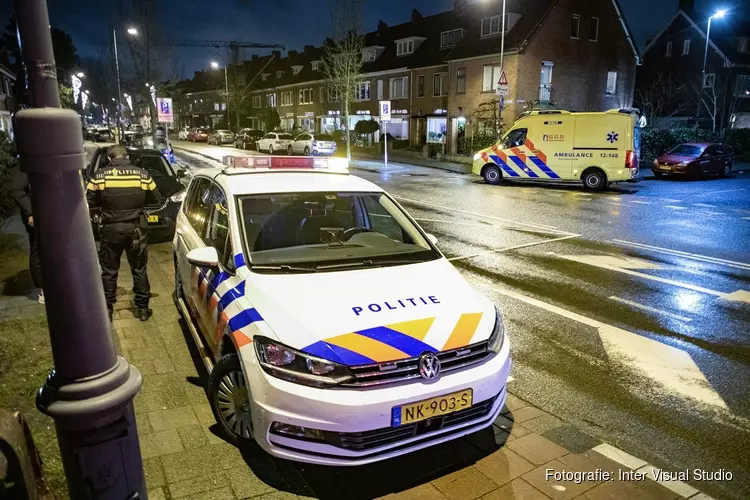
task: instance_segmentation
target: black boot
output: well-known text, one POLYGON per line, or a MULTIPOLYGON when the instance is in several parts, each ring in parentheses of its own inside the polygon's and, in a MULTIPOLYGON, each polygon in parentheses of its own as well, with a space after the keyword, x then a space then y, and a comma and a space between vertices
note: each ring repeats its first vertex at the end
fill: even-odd
POLYGON ((138 308, 136 312, 136 316, 139 320, 143 321, 147 321, 153 314, 152 310, 148 308, 138 308))
POLYGON ((108 306, 108 314, 109 322, 112 323, 113 321, 113 308, 110 306, 108 306))

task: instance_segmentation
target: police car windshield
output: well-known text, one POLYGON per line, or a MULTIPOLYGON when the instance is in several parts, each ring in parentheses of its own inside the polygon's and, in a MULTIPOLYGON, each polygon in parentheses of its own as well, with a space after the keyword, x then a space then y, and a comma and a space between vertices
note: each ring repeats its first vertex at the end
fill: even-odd
POLYGON ((343 266, 373 267, 411 263, 437 259, 439 255, 406 216, 386 194, 374 192, 331 192, 327 193, 289 193, 252 195, 239 197, 245 246, 251 267, 293 265, 297 268, 307 266, 312 270, 336 270, 343 266))

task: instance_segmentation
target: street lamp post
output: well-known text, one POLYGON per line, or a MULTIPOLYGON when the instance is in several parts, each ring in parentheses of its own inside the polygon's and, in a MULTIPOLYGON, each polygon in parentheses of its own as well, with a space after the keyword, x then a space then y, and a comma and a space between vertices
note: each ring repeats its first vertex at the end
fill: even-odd
POLYGON ((699 85, 698 100, 696 114, 696 131, 698 128, 698 122, 704 90, 706 70, 707 58, 710 36, 710 32, 712 20, 715 18, 719 19, 724 17, 727 11, 725 9, 721 9, 708 18, 703 64, 702 68, 700 86, 699 85))
MULTIPOLYGON (((226 61, 224 65, 225 89, 225 104, 227 120, 227 128, 231 130, 230 121, 230 117, 228 99, 229 101, 228 83, 227 70, 227 66, 226 61)), ((219 64, 215 61, 211 61, 211 67, 214 69, 219 69, 219 64)))
MULTIPOLYGON (((118 124, 118 142, 120 142, 122 138, 122 118, 121 114, 122 98, 121 83, 119 65, 118 47, 117 45, 116 28, 113 28, 114 58, 115 57, 118 93, 117 108, 118 112, 117 116, 118 124)), ((127 33, 131 35, 137 35, 138 33, 137 29, 133 27, 127 28, 127 33)))

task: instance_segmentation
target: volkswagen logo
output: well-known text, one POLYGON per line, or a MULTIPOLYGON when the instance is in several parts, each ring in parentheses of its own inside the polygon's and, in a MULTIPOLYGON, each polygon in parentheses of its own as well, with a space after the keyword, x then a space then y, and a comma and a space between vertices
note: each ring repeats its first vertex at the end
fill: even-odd
POLYGON ((418 360, 419 372, 421 377, 425 379, 432 379, 438 377, 441 367, 440 360, 432 353, 428 352, 421 355, 418 360))

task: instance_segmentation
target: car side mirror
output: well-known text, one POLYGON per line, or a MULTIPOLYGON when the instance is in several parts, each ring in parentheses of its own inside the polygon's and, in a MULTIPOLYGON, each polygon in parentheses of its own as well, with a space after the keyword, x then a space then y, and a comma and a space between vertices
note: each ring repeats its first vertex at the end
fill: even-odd
POLYGON ((428 233, 426 233, 426 236, 429 241, 434 245, 437 245, 438 241, 438 239, 435 235, 428 233))
POLYGON ((183 178, 187 176, 187 171, 184 169, 178 169, 177 171, 176 169, 176 174, 177 178, 183 178))
POLYGON ((197 267, 206 268, 214 270, 218 269, 218 261, 219 259, 217 251, 214 247, 203 247, 191 250, 186 257, 189 263, 197 267))

